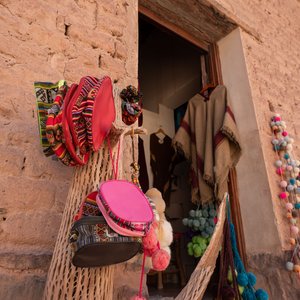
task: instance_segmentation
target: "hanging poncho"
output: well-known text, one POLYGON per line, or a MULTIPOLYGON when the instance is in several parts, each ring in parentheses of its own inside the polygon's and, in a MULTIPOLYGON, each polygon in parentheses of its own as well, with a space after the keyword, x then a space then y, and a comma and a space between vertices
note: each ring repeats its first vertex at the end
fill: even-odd
POLYGON ((229 170, 237 164, 241 154, 240 140, 233 112, 224 86, 218 85, 212 92, 208 100, 198 94, 189 100, 188 107, 181 125, 176 134, 173 141, 176 148, 181 149, 185 156, 191 163, 192 202, 196 203, 206 203, 216 199, 221 202, 225 192, 229 189, 227 185, 229 170))

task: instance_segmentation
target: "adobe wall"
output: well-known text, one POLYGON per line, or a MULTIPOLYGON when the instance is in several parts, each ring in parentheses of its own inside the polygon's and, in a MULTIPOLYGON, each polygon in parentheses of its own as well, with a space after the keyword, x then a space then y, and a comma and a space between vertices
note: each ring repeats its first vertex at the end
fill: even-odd
MULTIPOLYGON (((276 112, 280 114, 287 124, 287 129, 290 135, 295 139, 294 148, 294 156, 300 158, 300 121, 299 117, 300 107, 299 87, 300 73, 300 42, 299 38, 300 34, 300 2, 295 0, 287 1, 257 0, 253 1, 213 0, 209 1, 239 24, 246 25, 252 28, 253 36, 243 30, 241 34, 251 93, 255 111, 264 160, 261 164, 265 163, 273 201, 275 215, 282 247, 284 249, 288 249, 289 228, 278 197, 279 190, 278 185, 279 177, 275 174, 274 163, 276 157, 271 144, 272 135, 269 126, 270 117, 276 112)), ((255 197, 255 187, 253 187, 253 197, 255 197)), ((258 150, 254 148, 250 150, 254 152, 258 150)))
POLYGON ((74 1, 0 1, 0 70, 0 93, 1 97, 0 108, 0 189, 1 193, 0 208, 0 299, 41 299, 46 276, 60 223, 66 197, 72 175, 72 169, 43 156, 39 142, 33 85, 33 81, 50 81, 55 82, 61 79, 66 79, 68 83, 76 82, 86 74, 97 76, 108 74, 121 88, 130 83, 136 85, 137 67, 137 4, 136 0, 74 1))
MULTIPOLYGON (((137 0, 70 1, 15 1, 3 0, 0 4, 0 37, 1 98, 0 107, 0 186, 1 190, 0 213, 0 299, 13 299, 40 299, 44 285, 45 278, 51 257, 69 184, 73 171, 43 156, 39 143, 33 86, 34 81, 56 81, 63 78, 70 82, 78 81, 81 76, 87 74, 98 76, 108 74, 122 86, 128 83, 136 84, 137 68, 137 0)), ((242 32, 245 57, 261 142, 274 203, 274 209, 281 229, 280 236, 284 248, 286 223, 278 206, 277 195, 278 191, 273 164, 275 157, 270 144, 271 135, 268 125, 272 110, 282 114, 287 123, 290 134, 295 137, 295 154, 300 158, 299 139, 299 115, 300 43, 300 6, 299 1, 249 0, 209 0, 210 3, 239 23, 248 25, 258 33, 253 35, 248 32, 242 32)), ((252 267, 259 270, 261 263, 265 269, 273 257, 266 257, 260 260, 253 259, 252 267)), ((271 272, 279 283, 280 279, 279 264, 273 264, 271 272)), ((272 281, 267 284, 273 285, 272 281)))

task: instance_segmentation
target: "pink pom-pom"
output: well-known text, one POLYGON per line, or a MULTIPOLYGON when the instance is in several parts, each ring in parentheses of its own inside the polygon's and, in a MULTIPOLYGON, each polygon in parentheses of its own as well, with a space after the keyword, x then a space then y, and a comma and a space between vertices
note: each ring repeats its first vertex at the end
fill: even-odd
POLYGON ((168 266, 170 262, 170 256, 168 252, 162 249, 158 249, 157 252, 156 250, 152 256, 152 261, 153 269, 157 271, 161 271, 165 270, 168 266))
POLYGON ((291 229, 291 232, 293 235, 297 235, 299 232, 299 228, 297 226, 293 225, 292 225, 290 229, 291 229))
POLYGON ((143 297, 139 297, 139 295, 137 295, 135 296, 130 298, 130 300, 147 300, 147 299, 143 297))
POLYGON ((143 237, 142 241, 143 247, 145 250, 149 250, 157 247, 158 239, 157 241, 157 236, 155 230, 153 226, 151 226, 150 230, 148 232, 145 237, 143 237))
POLYGON ((283 135, 284 137, 288 135, 288 132, 287 131, 283 131, 282 133, 282 137, 283 135))
POLYGON ((282 199, 286 199, 287 197, 287 193, 285 192, 281 192, 279 195, 280 198, 282 199))
POLYGON ((293 169, 294 168, 290 165, 289 165, 285 168, 289 171, 292 171, 293 169))
POLYGON ((293 208, 294 207, 292 203, 286 203, 286 209, 289 211, 291 211, 293 208))
POLYGON ((274 118, 274 121, 281 121, 281 117, 277 116, 274 118))
POLYGON ((280 185, 282 188, 286 188, 287 186, 287 181, 284 180, 280 182, 280 185))
POLYGON ((278 168, 277 167, 276 172, 278 175, 282 175, 283 173, 283 172, 282 168, 278 168))

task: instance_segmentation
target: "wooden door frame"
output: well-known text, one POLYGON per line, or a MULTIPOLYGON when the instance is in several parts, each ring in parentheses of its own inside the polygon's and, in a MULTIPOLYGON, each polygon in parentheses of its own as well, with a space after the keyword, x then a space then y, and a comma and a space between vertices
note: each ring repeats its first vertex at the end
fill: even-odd
MULTIPOLYGON (((208 62, 208 82, 214 85, 223 84, 220 58, 219 54, 218 45, 215 43, 207 45, 208 44, 196 38, 188 32, 184 30, 176 25, 162 18, 147 8, 139 4, 138 8, 138 12, 152 21, 165 28, 166 28, 192 44, 203 50, 207 52, 208 62)), ((247 261, 245 241, 242 220, 239 201, 238 194, 237 181, 237 177, 235 167, 230 172, 229 177, 229 181, 228 185, 230 198, 231 208, 231 213, 234 225, 236 230, 238 249, 242 260, 247 269, 247 261)))

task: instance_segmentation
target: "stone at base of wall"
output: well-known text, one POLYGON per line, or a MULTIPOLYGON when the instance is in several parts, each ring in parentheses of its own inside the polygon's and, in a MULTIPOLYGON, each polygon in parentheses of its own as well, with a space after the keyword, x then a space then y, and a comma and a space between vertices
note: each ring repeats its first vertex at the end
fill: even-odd
POLYGON ((285 269, 285 263, 289 260, 291 256, 291 252, 285 252, 281 255, 267 254, 264 253, 248 256, 249 271, 253 272, 257 278, 257 283, 255 287, 256 289, 261 288, 265 289, 269 294, 269 299, 284 300, 300 300, 299 278, 297 274, 293 272, 290 272, 285 269))
POLYGON ((46 273, 40 274, 26 274, 13 272, 9 272, 1 270, 0 273, 0 281, 1 285, 0 292, 0 299, 7 300, 38 300, 42 299, 43 292, 46 280, 46 273))

